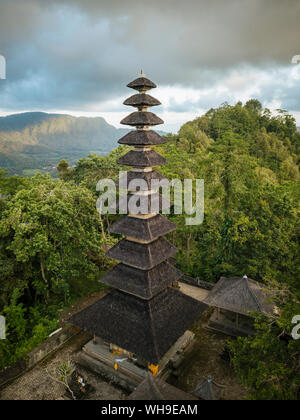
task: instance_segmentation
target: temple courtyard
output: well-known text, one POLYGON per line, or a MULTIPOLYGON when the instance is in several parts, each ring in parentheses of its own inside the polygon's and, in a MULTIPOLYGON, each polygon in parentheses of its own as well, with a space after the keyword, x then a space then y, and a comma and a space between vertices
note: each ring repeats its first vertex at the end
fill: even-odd
MULTIPOLYGON (((225 386, 223 393, 223 399, 233 400, 245 398, 246 393, 232 369, 227 359, 222 356, 228 336, 206 329, 208 320, 211 314, 211 310, 207 310, 191 329, 195 334, 195 340, 193 345, 187 353, 182 363, 174 373, 169 377, 168 382, 182 390, 191 393, 203 378, 210 376, 218 383, 225 386)), ((82 351, 82 347, 91 339, 90 335, 84 332, 80 332, 55 353, 15 380, 0 391, 0 400, 50 400, 69 399, 64 386, 51 378, 48 373, 53 376, 56 369, 64 363, 72 361, 76 362, 82 351)), ((127 398, 129 393, 80 365, 76 364, 76 370, 84 380, 90 389, 83 398, 89 400, 123 400, 127 398)), ((197 293, 199 298, 205 298, 206 292, 199 289, 197 292, 188 287, 190 293, 197 293)), ((91 302, 91 297, 75 306, 75 311, 91 302)))

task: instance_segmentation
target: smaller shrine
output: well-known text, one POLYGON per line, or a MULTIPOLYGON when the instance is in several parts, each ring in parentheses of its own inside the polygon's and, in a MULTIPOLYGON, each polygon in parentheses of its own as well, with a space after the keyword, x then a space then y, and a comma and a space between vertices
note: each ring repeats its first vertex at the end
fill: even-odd
POLYGON ((221 399, 224 388, 224 386, 220 385, 213 381, 211 377, 208 377, 208 378, 199 383, 199 385, 198 385, 193 393, 193 395, 197 396, 199 399, 204 400, 219 400, 221 399))
POLYGON ((150 374, 148 374, 144 381, 133 391, 128 398, 128 400, 148 400, 159 401, 157 400, 166 401, 172 401, 176 400, 183 401, 193 400, 197 400, 198 398, 179 389, 169 384, 163 380, 157 377, 154 377, 150 374))
POLYGON ((249 314, 252 312, 259 312, 268 315, 274 315, 275 307, 271 300, 271 293, 264 285, 253 280, 244 275, 243 277, 235 277, 229 278, 221 277, 217 283, 204 301, 208 305, 215 308, 215 310, 209 321, 208 326, 210 328, 232 336, 246 336, 254 334, 253 317, 249 314))

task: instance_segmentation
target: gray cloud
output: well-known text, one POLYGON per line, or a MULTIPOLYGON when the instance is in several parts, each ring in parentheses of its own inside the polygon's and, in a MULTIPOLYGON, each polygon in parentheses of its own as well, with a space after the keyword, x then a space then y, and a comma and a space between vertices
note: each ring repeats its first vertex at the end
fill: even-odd
MULTIPOLYGON (((117 96, 127 94, 125 86, 141 67, 160 85, 175 84, 199 89, 212 86, 227 75, 229 71, 243 65, 266 69, 288 65, 293 55, 300 54, 299 30, 300 0, 209 0, 154 0, 150 1, 134 0, 50 0, 46 2, 41 0, 0 0, 0 53, 7 57, 7 81, 0 80, 1 108, 13 111, 20 109, 85 109, 90 104, 108 100, 117 96)), ((300 104, 293 92, 281 90, 286 102, 300 110, 300 104), (289 100, 289 93, 294 99, 289 100)), ((183 105, 173 105, 179 112, 183 105)), ((203 100, 201 106, 207 103, 203 100)))

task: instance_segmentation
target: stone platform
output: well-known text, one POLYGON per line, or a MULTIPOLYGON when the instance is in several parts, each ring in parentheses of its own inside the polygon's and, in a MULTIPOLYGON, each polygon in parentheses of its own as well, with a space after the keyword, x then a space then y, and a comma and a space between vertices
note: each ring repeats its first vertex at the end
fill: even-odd
POLYGON ((178 283, 179 289, 181 292, 201 302, 203 302, 209 294, 209 290, 201 288, 202 287, 192 285, 185 283, 179 281, 178 283))
MULTIPOLYGON (((149 371, 148 368, 143 367, 135 363, 124 354, 115 354, 113 357, 108 344, 97 338, 95 343, 93 339, 85 345, 78 357, 78 363, 92 371, 98 373, 108 381, 124 389, 130 393, 146 378, 149 371), (117 363, 117 371, 115 368, 115 363, 117 363)), ((194 338, 194 334, 190 331, 186 331, 177 341, 163 357, 159 365, 159 370, 157 376, 165 380, 168 378, 173 368, 177 369, 187 350, 191 348, 194 338)))

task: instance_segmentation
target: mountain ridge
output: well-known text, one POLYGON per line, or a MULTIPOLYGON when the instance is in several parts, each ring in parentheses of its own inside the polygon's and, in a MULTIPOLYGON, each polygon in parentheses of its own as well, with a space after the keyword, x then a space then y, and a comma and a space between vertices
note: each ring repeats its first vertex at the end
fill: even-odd
POLYGON ((130 130, 112 126, 102 117, 76 117, 66 114, 54 114, 42 112, 27 112, 0 117, 0 167, 6 168, 10 174, 15 173, 21 175, 28 175, 30 170, 54 170, 54 166, 63 158, 69 160, 71 165, 81 157, 87 157, 91 152, 104 155, 108 153, 118 145, 117 140, 130 130))

